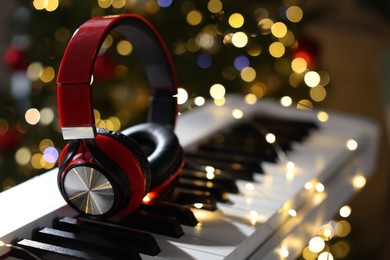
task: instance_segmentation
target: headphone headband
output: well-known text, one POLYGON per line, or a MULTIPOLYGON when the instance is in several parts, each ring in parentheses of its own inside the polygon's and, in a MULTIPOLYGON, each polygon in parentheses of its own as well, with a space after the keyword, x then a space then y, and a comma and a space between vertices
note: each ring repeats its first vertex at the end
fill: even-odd
POLYGON ((149 110, 149 121, 161 124, 174 126, 177 113, 177 103, 175 95, 177 94, 177 80, 172 61, 168 50, 159 34, 151 24, 141 17, 133 14, 99 17, 90 19, 77 29, 68 44, 61 62, 57 79, 57 88, 58 110, 61 128, 65 140, 72 139, 94 138, 96 133, 92 102, 92 88, 90 84, 93 66, 99 50, 105 38, 111 31, 115 30, 121 33, 132 43, 144 66, 153 96, 149 110))

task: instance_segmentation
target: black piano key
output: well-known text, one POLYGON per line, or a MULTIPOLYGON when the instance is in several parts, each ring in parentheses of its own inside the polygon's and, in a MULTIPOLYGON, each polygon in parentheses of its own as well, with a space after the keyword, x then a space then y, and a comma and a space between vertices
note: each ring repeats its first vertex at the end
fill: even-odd
POLYGON ((234 178, 239 179, 250 181, 254 181, 253 176, 254 173, 257 172, 262 173, 263 171, 260 167, 260 170, 257 166, 253 167, 249 165, 249 166, 241 163, 229 162, 206 158, 201 157, 200 155, 198 156, 192 156, 191 154, 187 155, 186 153, 186 155, 192 162, 203 165, 208 165, 221 170, 229 173, 229 174, 234 176, 234 178))
POLYGON ((210 181, 190 180, 184 178, 180 178, 179 182, 176 186, 184 189, 195 190, 199 190, 209 192, 217 201, 222 202, 229 202, 228 194, 221 185, 214 183, 210 181))
POLYGON ((111 220, 111 222, 127 227, 139 230, 157 233, 160 234, 177 238, 183 235, 184 233, 181 227, 179 221, 175 217, 171 216, 165 216, 161 214, 157 214, 150 212, 141 210, 137 210, 137 211, 116 221, 117 220, 111 220))
POLYGON ((63 217, 53 222, 53 227, 59 229, 76 233, 77 234, 93 235, 100 239, 105 239, 109 245, 114 245, 125 249, 129 245, 134 246, 138 252, 152 256, 156 255, 161 251, 156 241, 151 234, 137 230, 122 226, 93 219, 86 219, 78 218, 78 219, 67 217, 63 217))
POLYGON ((176 204, 183 205, 191 207, 195 207, 198 205, 202 205, 202 209, 213 211, 217 210, 217 205, 216 201, 211 195, 209 192, 205 192, 197 190, 188 190, 178 187, 176 187, 170 195, 170 197, 165 199, 166 200, 176 204))
POLYGON ((205 166, 200 165, 193 162, 187 158, 185 166, 181 173, 181 178, 186 179, 192 180, 211 181, 212 183, 216 183, 222 185, 227 192, 236 194, 239 192, 238 188, 236 184, 236 178, 232 175, 226 172, 221 171, 220 169, 215 169, 210 173, 207 172, 205 166))
MULTIPOLYGON (((28 239, 22 239, 16 243, 16 245, 25 249, 37 256, 41 259, 56 259, 60 260, 83 259, 110 259, 112 258, 97 255, 90 252, 88 253, 81 251, 59 246, 57 246, 46 243, 35 241, 28 239)), ((12 250, 11 255, 14 255, 23 259, 37 259, 30 256, 26 255, 24 251, 18 250, 12 250)))
POLYGON ((173 216, 181 223, 179 224, 190 226, 196 226, 198 223, 198 221, 189 207, 174 204, 169 202, 155 200, 147 203, 144 203, 139 206, 139 209, 157 214, 159 214, 167 216, 173 216))
POLYGON ((33 233, 33 239, 36 241, 47 243, 72 249, 78 250, 84 252, 91 252, 90 254, 101 256, 114 259, 141 259, 141 258, 133 245, 129 245, 125 248, 121 248, 117 246, 108 244, 107 241, 100 239, 96 236, 90 236, 83 234, 76 234, 72 232, 66 231, 50 228, 43 228, 33 233))
POLYGON ((228 141, 223 143, 209 143, 198 146, 197 155, 207 158, 229 162, 233 162, 232 161, 244 164, 258 165, 262 161, 275 162, 277 158, 277 155, 274 148, 269 145, 266 147, 264 146, 263 148, 259 147, 248 148, 241 144, 235 144, 228 141))

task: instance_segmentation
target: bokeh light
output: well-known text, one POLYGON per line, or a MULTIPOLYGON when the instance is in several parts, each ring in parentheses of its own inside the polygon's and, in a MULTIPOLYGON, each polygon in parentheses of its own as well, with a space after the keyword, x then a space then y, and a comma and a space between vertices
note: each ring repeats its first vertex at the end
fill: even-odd
POLYGON ((313 71, 308 71, 310 72, 305 73, 304 77, 304 81, 308 87, 313 87, 317 86, 320 82, 320 76, 317 72, 313 71))
POLYGON ((287 8, 286 12, 286 16, 288 20, 292 22, 297 23, 301 21, 303 17, 303 13, 302 9, 298 6, 291 6, 287 8))
POLYGON ((210 95, 213 99, 221 99, 225 97, 226 91, 225 87, 221 84, 218 84, 218 83, 211 86, 209 91, 210 95))
POLYGON ((244 22, 244 17, 239 13, 235 13, 231 15, 230 16, 228 20, 229 25, 234 28, 239 28, 243 26, 244 22))
POLYGON ((31 125, 35 125, 39 122, 40 118, 40 112, 35 108, 29 108, 25 113, 25 118, 26 122, 30 124, 31 125))
POLYGON ((201 23, 202 19, 203 19, 202 14, 200 11, 196 10, 193 10, 189 12, 186 17, 187 23, 193 26, 195 26, 201 23))
POLYGON ((209 11, 213 13, 218 13, 222 11, 223 5, 221 1, 219 0, 211 0, 209 1, 207 6, 209 11))
POLYGON ((177 103, 180 104, 180 105, 186 103, 188 99, 188 95, 187 91, 183 88, 178 88, 177 93, 178 91, 177 98, 177 103))
POLYGON ((243 32, 237 32, 233 34, 232 39, 232 43, 235 47, 239 48, 242 48, 246 46, 248 42, 248 36, 243 32))

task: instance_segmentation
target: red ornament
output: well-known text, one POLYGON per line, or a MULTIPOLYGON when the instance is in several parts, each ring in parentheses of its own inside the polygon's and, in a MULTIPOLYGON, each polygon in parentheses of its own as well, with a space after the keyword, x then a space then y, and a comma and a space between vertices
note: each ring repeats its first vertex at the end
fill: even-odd
POLYGON ((93 72, 94 81, 99 82, 107 82, 113 78, 116 63, 113 57, 109 55, 104 54, 102 55, 98 55, 96 59, 94 67, 93 72))
POLYGON ((16 47, 12 46, 6 50, 4 57, 4 61, 7 66, 10 70, 26 70, 29 64, 27 56, 27 52, 16 47))
POLYGON ((11 126, 7 129, 2 129, 0 133, 0 150, 2 151, 11 152, 16 150, 19 146, 22 140, 22 135, 17 129, 15 126, 11 126))
POLYGON ((308 68, 314 69, 317 65, 320 49, 319 51, 319 46, 317 42, 313 40, 306 38, 305 38, 298 41, 298 47, 293 54, 293 58, 297 58, 298 57, 302 58, 307 62, 308 66, 308 68))

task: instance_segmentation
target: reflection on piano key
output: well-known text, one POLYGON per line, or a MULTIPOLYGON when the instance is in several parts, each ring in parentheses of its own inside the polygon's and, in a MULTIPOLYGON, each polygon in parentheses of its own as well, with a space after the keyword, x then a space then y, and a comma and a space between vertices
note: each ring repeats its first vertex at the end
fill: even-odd
MULTIPOLYGON (((107 241, 108 250, 115 246, 121 248, 116 254, 132 254, 133 250, 129 245, 144 259, 279 259, 283 256, 287 259, 294 259, 321 225, 329 218, 356 192, 366 183, 373 167, 377 142, 377 128, 372 122, 338 114, 326 113, 327 118, 319 120, 316 112, 283 108, 271 101, 260 101, 252 105, 246 104, 240 96, 226 98, 226 104, 220 107, 210 104, 181 115, 178 121, 176 131, 187 155, 186 165, 178 185, 168 194, 156 201, 143 203, 137 213, 125 221, 105 222, 80 218, 60 200, 56 188, 56 172, 52 171, 0 194, 0 205, 9 205, 11 200, 32 211, 32 216, 23 220, 16 215, 25 213, 20 209, 11 209, 0 217, 0 223, 11 223, 9 227, 0 226, 0 238, 7 243, 24 240, 46 243, 39 233, 48 232, 66 234, 78 234, 81 244, 85 242, 82 238, 94 235, 98 241, 107 241), (38 188, 48 187, 53 196, 34 191, 38 188), (266 133, 272 133, 276 141, 271 145, 265 138, 266 133), (18 194, 26 194, 27 198, 17 199, 18 194), (118 233, 121 238, 114 238, 118 233), (61 218, 51 224, 57 217, 61 218)), ((75 245, 66 238, 66 247, 80 252, 80 245, 75 245)), ((0 246, 0 256, 8 250, 0 246)), ((54 246, 65 246, 58 243, 54 246)))

